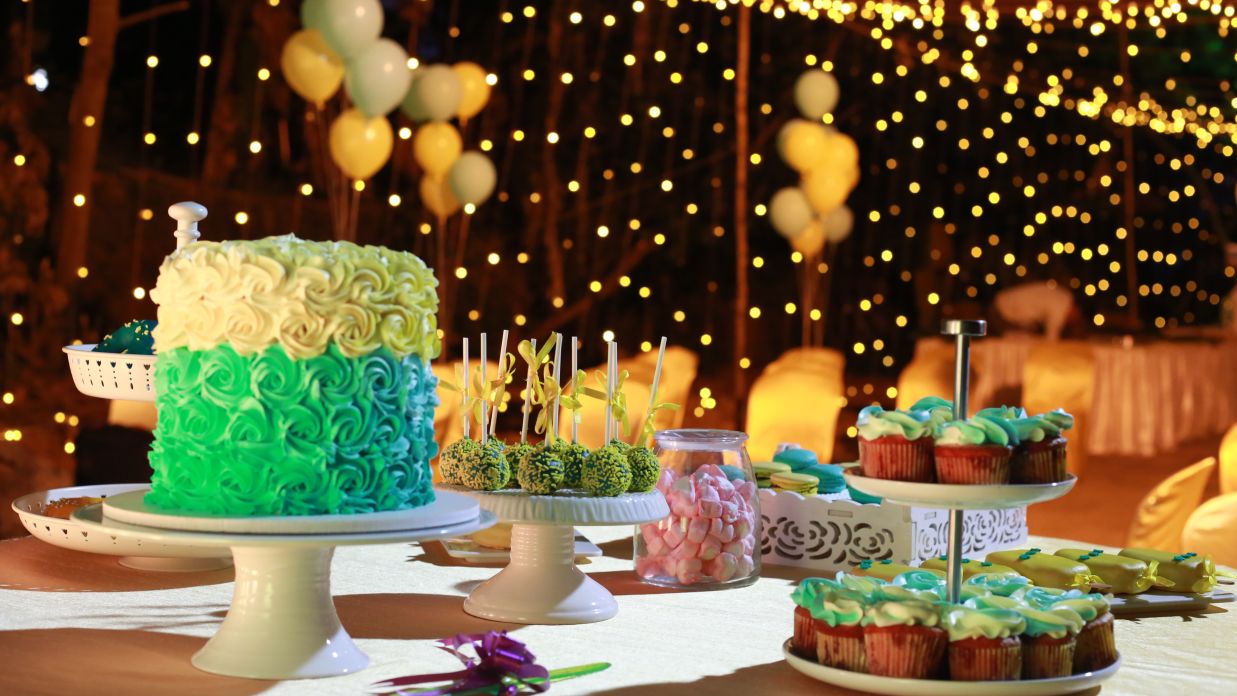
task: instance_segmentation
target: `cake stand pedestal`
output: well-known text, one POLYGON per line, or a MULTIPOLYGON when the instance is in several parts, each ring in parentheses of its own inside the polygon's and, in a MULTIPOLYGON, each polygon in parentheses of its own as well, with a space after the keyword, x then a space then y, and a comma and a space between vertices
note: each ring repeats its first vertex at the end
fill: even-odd
MULTIPOLYGON (((335 546, 396 543, 437 539, 471 532, 494 524, 494 515, 479 508, 474 501, 450 492, 438 492, 437 501, 419 510, 423 518, 418 527, 399 530, 373 531, 321 532, 314 521, 302 522, 299 530, 274 533, 187 531, 123 523, 106 516, 91 518, 92 506, 74 512, 74 520, 110 535, 133 538, 146 542, 191 542, 195 545, 230 548, 235 566, 235 585, 231 606, 219 630, 192 659, 192 664, 200 670, 223 675, 261 679, 294 679, 336 676, 353 673, 367 666, 369 659, 355 644, 340 624, 330 592, 330 566, 335 546), (459 522, 461 513, 471 508, 472 517, 459 522), (453 520, 443 524, 432 521, 437 511, 442 519, 453 520)), ((160 514, 164 525, 175 524, 179 516, 147 510, 151 514, 160 514)), ((111 504, 134 505, 132 497, 108 498, 111 504)), ((353 526, 367 516, 354 515, 353 526)), ((193 524, 203 518, 183 517, 193 524)))
POLYGON ((663 495, 656 491, 606 498, 589 496, 581 491, 560 491, 553 495, 531 495, 521 490, 479 491, 451 487, 476 499, 482 508, 493 513, 500 521, 512 523, 510 564, 495 576, 474 589, 464 603, 464 610, 469 614, 490 620, 526 624, 577 624, 604 621, 618 614, 618 604, 610 592, 576 567, 574 545, 575 525, 634 525, 657 521, 670 514, 663 495))

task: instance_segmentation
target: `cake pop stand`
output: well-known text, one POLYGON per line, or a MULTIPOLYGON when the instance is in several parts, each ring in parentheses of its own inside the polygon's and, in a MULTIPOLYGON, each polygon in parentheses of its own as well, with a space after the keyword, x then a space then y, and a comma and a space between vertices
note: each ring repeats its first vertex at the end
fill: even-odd
POLYGON ((617 615, 618 605, 611 593, 575 566, 575 525, 634 525, 658 521, 670 513, 663 494, 655 491, 610 497, 593 497, 582 491, 564 490, 551 495, 532 495, 520 490, 480 491, 452 487, 452 489, 473 497, 482 508, 493 513, 500 521, 512 523, 510 562, 502 571, 473 590, 464 603, 464 610, 469 614, 490 620, 526 624, 577 624, 603 621, 617 615))
MULTIPOLYGON (((322 532, 322 520, 301 521, 299 529, 292 523, 281 533, 260 533, 189 531, 128 524, 97 514, 101 506, 92 506, 75 511, 73 519, 84 526, 105 534, 158 543, 191 543, 196 546, 232 549, 236 578, 231 606, 219 630, 192 659, 192 664, 203 671, 230 676, 264 679, 294 679, 336 676, 352 673, 366 667, 370 659, 358 648, 340 624, 330 592, 330 564, 336 546, 400 543, 436 539, 472 532, 493 524, 496 517, 462 495, 440 491, 435 502, 421 509, 424 513, 417 527, 382 531, 322 532)), ((157 512, 165 525, 175 525, 182 518, 195 526, 201 519, 157 512)), ((108 499, 109 507, 134 504, 124 494, 108 499)))

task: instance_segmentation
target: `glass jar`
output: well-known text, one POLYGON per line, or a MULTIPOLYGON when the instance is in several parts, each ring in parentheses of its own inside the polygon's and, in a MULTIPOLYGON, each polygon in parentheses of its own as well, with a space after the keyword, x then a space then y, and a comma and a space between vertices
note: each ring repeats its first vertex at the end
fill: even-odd
POLYGON ((761 535, 758 490, 754 473, 745 445, 748 436, 742 432, 705 429, 676 429, 657 432, 655 452, 663 469, 656 488, 665 495, 671 511, 669 516, 658 522, 639 526, 634 538, 636 573, 647 583, 676 588, 708 589, 749 585, 759 577, 761 535))

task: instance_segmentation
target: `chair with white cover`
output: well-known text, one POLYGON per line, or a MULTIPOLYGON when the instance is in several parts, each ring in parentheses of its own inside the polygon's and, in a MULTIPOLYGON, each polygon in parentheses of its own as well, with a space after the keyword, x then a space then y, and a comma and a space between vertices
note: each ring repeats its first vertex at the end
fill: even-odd
POLYGON ((1237 493, 1228 493, 1213 498, 1205 502, 1191 514, 1182 533, 1182 551, 1210 554, 1216 563, 1231 566, 1237 566, 1237 493))
POLYGON ((1216 458, 1209 457, 1172 474, 1155 486, 1140 503, 1129 532, 1126 546, 1174 550, 1181 549, 1183 532, 1190 517, 1200 505, 1209 479, 1216 466, 1216 458))
POLYGON ((751 456, 758 461, 771 459, 779 442, 793 442, 816 453, 820 460, 826 462, 831 461, 838 416, 844 400, 844 357, 836 350, 808 347, 791 349, 768 366, 752 385, 748 401, 746 428, 749 435, 747 447, 751 456))
POLYGON ((935 396, 952 399, 954 374, 954 346, 946 341, 934 338, 921 340, 917 342, 914 356, 898 377, 896 408, 907 409, 922 397, 935 396))
POLYGON ((155 402, 148 402, 121 400, 110 400, 108 408, 107 425, 120 426, 149 431, 153 431, 157 423, 157 412, 155 402))
POLYGON ((1023 392, 1023 407, 1033 415, 1061 408, 1073 415, 1075 422, 1073 428, 1068 432, 1067 465, 1070 472, 1080 476, 1087 458, 1087 434, 1094 394, 1095 376, 1095 354, 1092 345, 1081 341, 1061 341, 1034 345, 1029 352, 1024 369, 1023 392))

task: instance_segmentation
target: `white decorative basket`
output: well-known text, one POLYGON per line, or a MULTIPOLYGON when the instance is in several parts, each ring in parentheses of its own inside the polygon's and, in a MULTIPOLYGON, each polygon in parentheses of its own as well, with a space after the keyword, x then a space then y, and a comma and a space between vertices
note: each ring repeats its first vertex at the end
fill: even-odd
MULTIPOLYGON (((767 564, 799 566, 830 572, 849 569, 864 559, 885 560, 911 565, 945 553, 950 510, 912 507, 890 503, 861 504, 851 500, 828 500, 823 496, 805 497, 792 492, 761 489, 760 508, 762 519, 762 561, 767 564)), ((965 512, 963 550, 968 558, 982 558, 989 552, 1023 545, 1027 539, 1025 507, 1000 510, 969 510, 965 512)))
POLYGON ((71 373, 76 387, 82 393, 91 396, 109 399, 153 402, 155 398, 153 379, 156 355, 124 354, 93 352, 94 344, 79 345, 65 346, 62 351, 67 355, 71 373))

